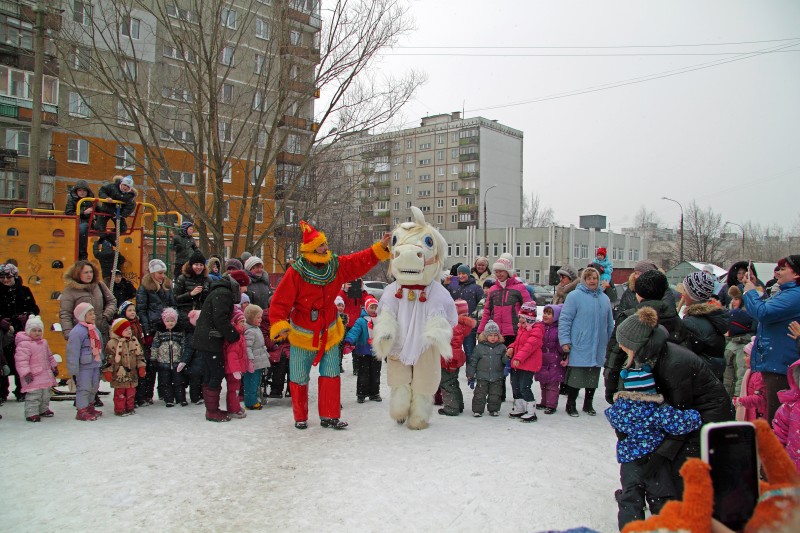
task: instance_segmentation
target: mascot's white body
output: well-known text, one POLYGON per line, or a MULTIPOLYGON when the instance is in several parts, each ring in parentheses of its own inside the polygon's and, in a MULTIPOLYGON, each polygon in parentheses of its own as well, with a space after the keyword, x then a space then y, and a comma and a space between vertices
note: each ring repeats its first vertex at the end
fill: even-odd
POLYGON ((391 251, 391 272, 396 281, 386 287, 380 301, 373 331, 373 348, 379 357, 387 360, 387 381, 391 389, 390 416, 400 424, 406 422, 410 429, 423 429, 427 427, 432 413, 433 397, 439 386, 441 375, 440 356, 450 360, 452 356, 451 346, 452 330, 458 319, 453 299, 438 279, 446 257, 446 242, 436 229, 425 222, 422 212, 417 207, 411 207, 415 221, 402 223, 393 232, 391 251))

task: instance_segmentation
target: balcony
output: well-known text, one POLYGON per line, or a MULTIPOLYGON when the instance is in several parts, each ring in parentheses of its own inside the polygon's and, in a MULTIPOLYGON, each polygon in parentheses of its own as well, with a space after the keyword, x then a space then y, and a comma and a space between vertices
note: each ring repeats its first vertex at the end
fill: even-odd
POLYGON ((299 58, 318 64, 320 61, 320 53, 319 49, 316 49, 298 45, 282 45, 280 48, 280 54, 283 56, 290 56, 299 58))
POLYGON ((316 88, 313 83, 304 82, 295 80, 289 80, 285 83, 288 90, 308 96, 319 98, 320 94, 319 88, 316 88))
POLYGON ((462 146, 470 145, 479 143, 479 136, 470 136, 472 137, 467 137, 459 139, 459 145, 462 146))
MULTIPOLYGON (((27 71, 34 71, 34 56, 32 51, 27 50, 1 43, 0 44, 0 64, 9 67, 27 71)), ((59 77, 59 70, 58 59, 54 56, 45 53, 43 68, 43 73, 48 76, 59 77)))
POLYGON ((278 122, 279 127, 284 127, 314 132, 318 131, 319 127, 319 123, 314 122, 309 119, 301 117, 297 117, 290 115, 283 115, 278 122))
POLYGON ((277 237, 281 237, 289 239, 299 239, 301 236, 301 232, 298 226, 294 224, 287 223, 286 225, 279 225, 275 227, 274 232, 277 237))
POLYGON ((365 181, 361 183, 360 187, 363 189, 370 189, 374 187, 376 183, 368 181, 365 181))
POLYGON ((477 153, 470 153, 466 154, 460 154, 459 157, 459 162, 478 161, 479 159, 479 154, 477 153))
POLYGON ((375 210, 372 215, 377 218, 371 222, 374 224, 379 224, 388 223, 388 219, 390 212, 389 210, 375 210))
POLYGON ((291 185, 279 184, 281 183, 275 185, 275 196, 276 200, 282 200, 299 201, 305 199, 305 191, 299 187, 292 189, 291 185))
POLYGON ((479 178, 479 173, 478 171, 474 171, 472 172, 461 172, 459 173, 459 177, 460 179, 464 179, 479 178))
MULTIPOLYGON (((39 163, 39 175, 56 176, 56 162, 54 159, 40 158, 39 163)), ((18 157, 16 167, 19 172, 29 172, 30 166, 30 157, 18 157)))
MULTIPOLYGON (((14 97, 4 96, 0 96, 0 117, 4 117, 26 122, 31 122, 33 105, 32 101, 14 97)), ((58 125, 58 106, 50 104, 42 104, 42 124, 58 125)))
POLYGON ((478 221, 475 219, 467 221, 459 221, 458 224, 458 229, 466 229, 470 227, 476 227, 478 221))
POLYGON ((476 204, 469 204, 467 205, 462 205, 458 206, 458 212, 461 213, 477 213, 478 211, 478 205, 476 204))
POLYGON ((478 189, 476 188, 466 188, 462 189, 458 189, 458 195, 461 196, 466 196, 477 195, 478 193, 478 189))
POLYGON ((287 16, 289 20, 309 26, 317 30, 321 29, 321 19, 319 15, 310 13, 293 6, 293 2, 290 1, 287 7, 287 16))
POLYGON ((281 164, 302 165, 305 160, 305 155, 303 154, 293 153, 285 151, 282 151, 277 154, 276 159, 276 163, 281 164))
POLYGON ((381 194, 380 196, 379 194, 376 198, 377 201, 384 201, 388 202, 390 199, 390 195, 388 194, 381 194))
POLYGON ((380 187, 388 187, 391 185, 391 181, 388 179, 382 179, 377 182, 377 186, 380 187))

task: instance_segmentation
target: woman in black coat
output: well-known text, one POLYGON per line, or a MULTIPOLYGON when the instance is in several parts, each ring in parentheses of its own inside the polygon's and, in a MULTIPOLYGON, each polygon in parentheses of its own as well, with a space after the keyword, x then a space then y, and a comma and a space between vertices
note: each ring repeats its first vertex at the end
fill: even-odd
MULTIPOLYGON (((641 313, 637 313, 624 321, 617 329, 616 337, 620 347, 639 366, 646 364, 652 368, 657 390, 668 404, 679 410, 693 409, 699 412, 703 423, 730 421, 735 419, 731 399, 723 385, 715 376, 706 362, 687 348, 672 342, 667 342, 670 335, 665 327, 657 324, 653 328, 640 319, 641 313)), ((700 457, 700 430, 683 435, 666 435, 664 441, 653 453, 642 477, 654 476, 664 464, 668 464, 677 495, 683 494, 683 483, 679 470, 688 457, 700 457)))
MULTIPOLYGON (((173 288, 173 292, 178 305, 179 321, 186 334, 187 349, 185 349, 181 361, 187 366, 190 402, 198 404, 203 400, 201 394, 203 363, 192 346, 195 327, 191 323, 189 319, 189 312, 201 310, 209 291, 211 281, 208 275, 205 259, 199 251, 195 251, 183 266, 181 275, 176 280, 173 288)), ((183 383, 187 382, 186 376, 183 383)))
POLYGON ((23 285, 16 266, 10 263, 0 265, 0 338, 7 363, 11 371, 10 375, 0 377, 0 404, 4 403, 10 391, 10 383, 11 375, 15 376, 16 382, 14 393, 17 400, 21 401, 25 398, 20 389, 21 382, 15 368, 15 346, 14 337, 16 332, 24 331, 28 316, 32 314, 39 315, 39 309, 29 287, 23 285))

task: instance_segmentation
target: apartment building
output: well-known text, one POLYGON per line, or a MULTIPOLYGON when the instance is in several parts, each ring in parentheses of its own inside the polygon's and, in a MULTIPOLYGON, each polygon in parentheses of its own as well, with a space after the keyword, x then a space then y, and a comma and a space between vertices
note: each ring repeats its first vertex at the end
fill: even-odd
MULTIPOLYGON (((221 207, 224 245, 228 251, 236 241, 240 253, 297 199, 283 192, 294 182, 310 180, 306 167, 306 155, 318 126, 313 120, 315 99, 320 96, 314 82, 314 70, 320 59, 320 6, 317 0, 235 0, 231 2, 202 2, 198 0, 160 0, 122 5, 110 0, 62 0, 58 27, 52 28, 57 50, 46 56, 52 68, 46 71, 45 82, 54 86, 45 88, 45 121, 48 137, 42 144, 43 170, 52 175, 49 200, 57 210, 64 207, 68 189, 79 179, 86 179, 95 192, 115 174, 133 175, 140 201, 152 203, 161 211, 177 210, 190 218, 200 208, 213 216, 221 207)), ((30 107, 9 68, 5 66, 6 84, 0 86, 0 115, 8 115, 6 99, 13 98, 21 110, 30 107)), ((280 231, 253 251, 275 262, 283 262, 280 231)), ((25 136, 11 133, 19 119, 12 126, 5 126, 6 146, 24 154, 25 136)), ((6 11, 17 2, 0 2, 5 28, 11 28, 17 19, 30 30, 30 22, 6 11)), ((24 50, 29 37, 16 37, 24 50)))
POLYGON ((420 126, 376 135, 366 133, 352 136, 340 142, 336 153, 341 159, 341 166, 335 174, 344 188, 351 191, 352 210, 340 222, 351 235, 365 234, 369 238, 379 238, 382 233, 397 224, 411 219, 410 206, 421 208, 428 222, 443 230, 449 230, 484 227, 482 205, 485 200, 487 208, 487 228, 496 228, 521 225, 522 213, 522 174, 523 132, 482 117, 463 118, 460 112, 423 117, 420 126))
POLYGON ((615 269, 632 269, 637 261, 648 257, 648 244, 646 238, 603 230, 595 227, 555 226, 530 228, 510 227, 486 230, 487 238, 484 242, 483 232, 470 229, 441 231, 448 244, 448 258, 446 264, 448 269, 457 263, 473 265, 477 256, 484 255, 492 262, 503 253, 510 253, 514 258, 514 265, 517 275, 528 282, 547 286, 549 282, 550 267, 571 264, 577 268, 584 267, 593 261, 599 247, 605 247, 615 269))
MULTIPOLYGON (((8 213, 14 208, 27 206, 28 172, 32 155, 30 150, 32 113, 33 107, 32 92, 34 73, 34 27, 36 15, 31 4, 24 4, 18 1, 1 0, 0 5, 0 140, 3 144, 0 148, 0 213, 8 213)), ((40 156, 39 208, 52 208, 54 200, 54 178, 57 169, 56 163, 50 156, 51 135, 58 121, 59 67, 56 57, 53 37, 60 30, 61 18, 54 13, 48 13, 43 17, 45 36, 42 106, 42 123, 40 144, 44 147, 40 156)))

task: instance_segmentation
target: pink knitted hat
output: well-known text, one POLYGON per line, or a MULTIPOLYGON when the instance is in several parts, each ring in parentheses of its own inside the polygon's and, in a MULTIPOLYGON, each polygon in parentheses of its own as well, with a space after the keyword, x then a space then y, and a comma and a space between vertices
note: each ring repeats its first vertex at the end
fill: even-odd
POLYGON ((753 336, 748 344, 744 347, 743 351, 748 355, 751 355, 751 352, 754 345, 755 339, 756 341, 756 336, 753 336))
POLYGON ((73 314, 76 320, 80 322, 84 321, 85 316, 89 311, 94 309, 92 305, 86 302, 84 302, 77 305, 74 310, 73 314))

